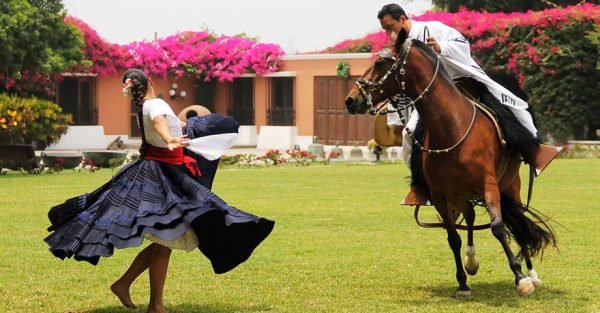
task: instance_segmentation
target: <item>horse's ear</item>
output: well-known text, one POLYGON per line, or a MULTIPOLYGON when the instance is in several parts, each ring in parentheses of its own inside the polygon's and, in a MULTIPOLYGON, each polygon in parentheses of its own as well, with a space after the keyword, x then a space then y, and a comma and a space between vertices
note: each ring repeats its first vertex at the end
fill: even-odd
POLYGON ((402 51, 402 46, 406 40, 408 36, 406 30, 403 28, 402 28, 399 33, 395 43, 395 49, 397 53, 401 53, 399 52, 402 51))

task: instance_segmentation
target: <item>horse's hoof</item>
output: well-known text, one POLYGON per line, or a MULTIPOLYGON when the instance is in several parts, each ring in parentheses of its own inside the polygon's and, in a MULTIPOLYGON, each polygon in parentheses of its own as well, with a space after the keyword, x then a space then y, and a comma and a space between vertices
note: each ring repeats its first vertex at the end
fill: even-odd
POLYGON ((535 288, 537 289, 541 288, 542 284, 542 281, 538 278, 532 278, 532 282, 535 288))
POLYGON ((478 272, 479 267, 479 263, 476 257, 475 256, 475 252, 474 247, 468 245, 467 249, 464 266, 465 271, 470 275, 473 276, 478 272))
POLYGON ((533 292, 535 289, 535 287, 533 283, 531 278, 527 277, 522 279, 521 279, 518 284, 517 289, 520 296, 526 296, 533 292))
POLYGON ((462 299, 470 298, 472 296, 471 291, 472 290, 457 290, 455 293, 455 298, 462 299))
POLYGON ((536 289, 541 287, 542 286, 542 282, 539 278, 537 272, 533 269, 532 268, 529 272, 529 277, 531 278, 532 282, 536 289))
POLYGON ((476 275, 478 271, 479 267, 479 263, 475 256, 471 257, 467 256, 465 262, 464 266, 466 273, 472 276, 476 275))

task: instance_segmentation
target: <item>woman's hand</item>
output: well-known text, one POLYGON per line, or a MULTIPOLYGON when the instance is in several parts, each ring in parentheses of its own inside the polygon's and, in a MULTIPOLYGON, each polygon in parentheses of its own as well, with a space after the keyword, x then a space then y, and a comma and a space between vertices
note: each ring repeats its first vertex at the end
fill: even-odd
POLYGON ((178 148, 184 147, 188 145, 188 139, 186 135, 179 137, 172 137, 166 117, 163 115, 158 115, 153 120, 155 129, 167 145, 167 148, 171 150, 178 148))
POLYGON ((188 140, 187 135, 182 135, 184 136, 177 137, 173 137, 167 141, 167 148, 170 150, 187 146, 188 144, 189 138, 188 140))

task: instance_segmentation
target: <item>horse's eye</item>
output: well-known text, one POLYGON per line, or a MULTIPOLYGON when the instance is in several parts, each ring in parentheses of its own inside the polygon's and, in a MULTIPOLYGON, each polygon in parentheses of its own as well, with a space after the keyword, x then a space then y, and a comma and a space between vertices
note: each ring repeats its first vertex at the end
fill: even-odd
POLYGON ((380 69, 385 63, 385 61, 383 60, 379 60, 375 62, 375 68, 380 69))

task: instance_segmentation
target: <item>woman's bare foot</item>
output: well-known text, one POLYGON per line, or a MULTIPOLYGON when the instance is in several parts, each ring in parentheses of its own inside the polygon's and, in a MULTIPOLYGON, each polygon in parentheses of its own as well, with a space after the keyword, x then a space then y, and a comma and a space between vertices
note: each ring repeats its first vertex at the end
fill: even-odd
POLYGON ((117 296, 120 301, 125 307, 132 308, 137 308, 137 306, 132 302, 129 291, 129 286, 125 286, 121 284, 117 281, 110 287, 111 291, 117 296))

